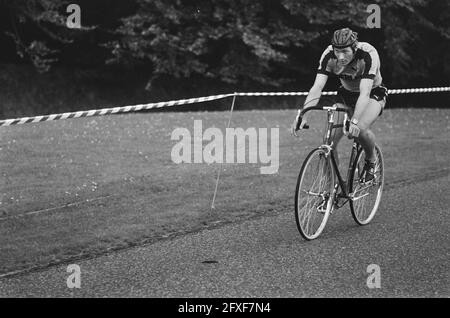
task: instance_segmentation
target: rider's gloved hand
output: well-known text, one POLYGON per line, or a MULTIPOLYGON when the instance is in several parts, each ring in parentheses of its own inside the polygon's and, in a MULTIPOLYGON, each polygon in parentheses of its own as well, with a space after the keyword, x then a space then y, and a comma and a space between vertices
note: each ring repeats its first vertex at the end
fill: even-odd
POLYGON ((358 137, 360 132, 360 128, 355 124, 351 122, 350 121, 349 132, 349 136, 347 137, 351 138, 358 137))
POLYGON ((297 131, 300 130, 305 129, 309 127, 307 124, 306 116, 301 117, 300 114, 301 110, 300 109, 292 125, 291 130, 291 134, 296 137, 298 137, 297 131))

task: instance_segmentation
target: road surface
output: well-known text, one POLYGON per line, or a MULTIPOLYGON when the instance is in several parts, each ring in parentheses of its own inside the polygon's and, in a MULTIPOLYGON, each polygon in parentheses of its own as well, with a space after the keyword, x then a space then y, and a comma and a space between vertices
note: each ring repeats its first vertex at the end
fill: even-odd
POLYGON ((449 219, 450 193, 449 170, 443 170, 431 175, 424 175, 420 178, 387 183, 379 211, 370 225, 361 227, 354 222, 346 206, 333 214, 319 239, 309 242, 302 239, 296 228, 293 211, 280 211, 276 215, 262 217, 182 236, 148 245, 112 253, 92 259, 81 260, 76 263, 80 266, 80 288, 68 289, 67 282, 69 275, 66 264, 50 267, 42 270, 0 279, 0 296, 5 297, 361 297, 450 297, 450 248, 449 219), (375 282, 373 271, 367 272, 370 264, 378 265, 380 288, 368 288, 367 281, 375 282))

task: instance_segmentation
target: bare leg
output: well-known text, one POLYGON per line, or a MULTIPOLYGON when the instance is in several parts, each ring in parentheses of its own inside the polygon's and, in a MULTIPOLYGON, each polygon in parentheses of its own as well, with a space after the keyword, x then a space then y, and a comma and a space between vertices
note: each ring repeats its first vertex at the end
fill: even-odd
POLYGON ((359 143, 360 143, 364 150, 366 155, 366 158, 372 162, 376 162, 375 147, 375 136, 371 130, 367 128, 367 130, 361 132, 358 138, 359 143))
POLYGON ((370 129, 371 125, 375 122, 383 106, 377 101, 373 99, 370 99, 369 103, 359 119, 358 127, 360 128, 360 133, 357 139, 365 151, 366 157, 368 159, 372 162, 376 162, 375 147, 375 137, 374 133, 370 129))

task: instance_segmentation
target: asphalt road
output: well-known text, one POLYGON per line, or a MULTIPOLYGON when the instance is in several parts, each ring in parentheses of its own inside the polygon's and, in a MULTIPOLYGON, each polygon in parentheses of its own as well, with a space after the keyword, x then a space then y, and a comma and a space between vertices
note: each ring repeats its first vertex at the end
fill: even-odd
POLYGON ((296 228, 294 216, 291 211, 283 211, 274 216, 263 217, 183 236, 149 245, 126 250, 95 258, 77 262, 81 270, 81 285, 79 289, 68 289, 67 284, 67 264, 52 267, 36 272, 0 279, 0 296, 5 297, 411 297, 450 297, 450 235, 449 231, 450 181, 447 172, 429 179, 425 177, 417 183, 410 182, 393 184, 385 189, 378 213, 370 225, 361 227, 354 222, 347 207, 341 209, 333 214, 319 239, 309 242, 302 239, 296 228), (380 272, 380 288, 368 289, 367 280, 372 273, 366 271, 371 264, 379 265, 380 272))

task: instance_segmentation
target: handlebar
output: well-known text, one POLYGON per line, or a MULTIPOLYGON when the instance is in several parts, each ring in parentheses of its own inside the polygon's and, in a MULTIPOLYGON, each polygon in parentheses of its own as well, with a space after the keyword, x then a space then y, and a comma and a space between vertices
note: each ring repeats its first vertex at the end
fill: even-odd
POLYGON ((307 112, 311 110, 320 110, 335 111, 346 112, 350 111, 346 108, 342 108, 335 106, 313 106, 315 107, 311 107, 305 108, 301 111, 300 116, 303 117, 303 115, 307 112))
MULTIPOLYGON (((335 106, 312 106, 314 107, 310 107, 302 109, 300 113, 300 117, 303 117, 306 112, 313 110, 320 110, 335 111, 346 112, 350 111, 346 108, 342 108, 335 106)), ((299 130, 299 125, 300 127, 301 122, 299 121, 296 126, 296 130, 299 130)), ((307 129, 309 128, 309 125, 305 125, 304 128, 307 129)))

